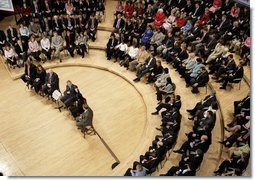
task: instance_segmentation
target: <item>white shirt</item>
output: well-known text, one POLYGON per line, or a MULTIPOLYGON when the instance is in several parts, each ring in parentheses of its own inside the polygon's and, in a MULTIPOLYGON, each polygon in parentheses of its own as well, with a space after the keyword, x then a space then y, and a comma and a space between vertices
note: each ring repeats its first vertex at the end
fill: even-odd
POLYGON ((26 27, 22 27, 24 28, 20 28, 19 31, 21 36, 27 36, 28 38, 29 34, 29 29, 26 27))
POLYGON ((50 42, 48 38, 43 39, 45 38, 41 39, 40 43, 42 48, 43 49, 47 51, 49 50, 50 46, 50 42))
POLYGON ((6 58, 12 58, 15 54, 15 52, 11 47, 9 51, 5 50, 4 49, 4 54, 6 58))
POLYGON ((136 58, 137 54, 138 56, 139 49, 138 48, 134 48, 132 45, 130 48, 129 46, 128 54, 132 59, 136 58))
POLYGON ((122 43, 116 46, 116 48, 118 48, 122 51, 126 52, 128 48, 127 44, 122 44, 122 43))

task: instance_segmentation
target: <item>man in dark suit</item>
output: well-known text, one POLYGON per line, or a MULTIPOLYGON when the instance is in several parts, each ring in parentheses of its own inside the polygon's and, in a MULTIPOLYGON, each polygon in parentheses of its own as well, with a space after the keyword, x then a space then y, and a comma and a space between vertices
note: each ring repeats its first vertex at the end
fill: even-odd
POLYGON ((178 110, 180 110, 181 106, 182 106, 181 97, 180 95, 176 95, 175 98, 174 105, 173 106, 178 110))
POLYGON ((86 104, 82 107, 84 108, 84 112, 78 117, 76 119, 76 124, 79 129, 81 129, 87 126, 92 126, 93 118, 93 112, 91 108, 86 104))
POLYGON ((201 67, 200 73, 199 74, 196 78, 191 80, 192 92, 193 93, 199 93, 198 87, 201 87, 206 86, 206 85, 209 81, 209 76, 208 72, 205 67, 201 67))
POLYGON ((121 33, 125 25, 125 20, 123 19, 121 14, 118 14, 116 19, 115 20, 113 25, 114 31, 114 32, 119 33, 121 33))
POLYGON ((222 79, 223 83, 223 85, 219 88, 222 89, 226 89, 226 87, 230 81, 232 83, 237 83, 241 81, 243 77, 244 73, 243 67, 241 63, 239 63, 239 64, 234 71, 226 76, 222 79))
POLYGON ((198 133, 201 132, 211 132, 215 125, 216 117, 213 113, 212 111, 206 111, 202 114, 205 114, 199 118, 198 119, 195 123, 195 124, 193 128, 194 131, 198 133))
POLYGON ((88 26, 87 30, 88 28, 88 34, 90 39, 94 42, 96 40, 96 36, 98 24, 98 20, 96 19, 94 15, 91 15, 87 25, 88 26))
POLYGON ((75 43, 75 38, 74 33, 73 33, 69 31, 68 30, 65 38, 66 44, 66 48, 71 56, 72 57, 74 57, 75 43))
POLYGON ((161 111, 160 110, 164 108, 165 109, 167 110, 165 111, 170 111, 172 108, 174 104, 174 99, 169 98, 171 97, 166 97, 164 102, 161 102, 156 108, 156 112, 153 112, 152 115, 159 115, 157 114, 161 111))
POLYGON ((75 30, 74 27, 75 23, 74 19, 69 16, 71 15, 67 15, 67 16, 64 20, 65 29, 70 31, 74 31, 75 30))
POLYGON ((19 40, 18 39, 17 44, 15 47, 15 52, 17 53, 19 60, 20 58, 23 62, 22 63, 23 66, 25 61, 26 63, 27 57, 27 47, 24 43, 23 44, 21 40, 19 40))
POLYGON ((229 73, 227 72, 231 73, 234 69, 235 71, 236 66, 235 62, 233 58, 233 55, 232 54, 228 55, 227 61, 222 63, 222 65, 219 69, 215 75, 216 76, 211 78, 217 80, 220 82, 218 79, 224 74, 229 73))
POLYGON ((203 160, 203 155, 204 157, 202 150, 198 149, 194 152, 190 152, 189 155, 187 155, 181 158, 183 159, 179 162, 180 167, 181 166, 182 166, 186 164, 189 164, 192 169, 195 170, 200 166, 203 160))
POLYGON ((195 23, 193 28, 192 28, 190 32, 189 31, 186 37, 184 37, 185 42, 188 43, 189 43, 196 40, 196 38, 200 36, 201 34, 201 30, 199 26, 198 28, 198 23, 195 23))
POLYGON ((156 65, 156 59, 154 53, 152 56, 148 57, 145 61, 144 65, 137 71, 137 78, 136 78, 132 81, 137 82, 139 82, 142 76, 146 75, 145 74, 150 72, 153 71, 153 70, 156 65))
POLYGON ((187 113, 188 111, 191 115, 195 115, 197 112, 198 111, 206 107, 209 107, 212 103, 216 101, 216 97, 215 92, 212 92, 211 94, 207 96, 202 100, 196 104, 194 108, 192 109, 187 110, 187 113))
POLYGON ((220 23, 218 24, 217 29, 220 35, 223 35, 229 28, 231 26, 230 21, 227 17, 227 15, 222 15, 222 18, 220 23))
POLYGON ((14 47, 16 43, 18 38, 18 34, 17 29, 10 26, 9 26, 7 30, 7 36, 8 42, 12 44, 14 47))
POLYGON ((21 78, 28 88, 29 88, 29 85, 33 85, 33 81, 34 81, 36 77, 37 69, 35 65, 28 60, 25 65, 25 72, 21 77, 21 78))
POLYGON ((76 85, 72 84, 73 83, 69 80, 67 81, 66 90, 64 91, 64 95, 60 97, 60 101, 64 104, 64 106, 68 108, 71 104, 75 101, 77 93, 78 93, 78 89, 76 85))
POLYGON ((134 25, 134 30, 130 40, 131 44, 133 43, 134 39, 136 39, 137 44, 139 47, 141 37, 142 35, 145 31, 147 27, 145 22, 143 18, 141 17, 139 17, 137 22, 134 25))
POLYGON ((250 91, 247 96, 243 99, 239 101, 234 101, 234 115, 240 114, 240 111, 243 109, 250 109, 250 91))
POLYGON ((53 15, 52 23, 52 27, 53 31, 59 32, 58 33, 58 34, 62 33, 63 29, 62 23, 58 16, 56 14, 54 17, 53 15))
POLYGON ((0 30, 0 54, 2 54, 3 56, 4 52, 3 47, 5 46, 6 42, 6 36, 4 31, 2 30, 0 30))
POLYGON ((113 54, 114 54, 114 49, 116 45, 117 47, 118 41, 115 37, 115 36, 114 32, 112 35, 111 33, 111 36, 107 44, 106 54, 107 58, 107 60, 110 60, 111 59, 113 54))
POLYGON ((45 83, 42 87, 42 91, 44 94, 45 95, 52 95, 52 94, 55 90, 59 90, 59 79, 57 74, 50 69, 48 73, 46 74, 45 83))
POLYGON ((42 14, 42 8, 40 4, 39 4, 37 0, 33 0, 33 2, 31 6, 31 10, 33 18, 34 17, 39 17, 40 19, 40 15, 42 14))
POLYGON ((52 24, 52 20, 45 17, 44 17, 42 21, 40 23, 40 27, 41 25, 42 32, 47 32, 47 34, 51 35, 53 27, 52 24))
POLYGON ((216 36, 217 35, 213 34, 209 36, 208 40, 203 43, 202 46, 196 47, 196 50, 195 51, 201 55, 203 57, 207 58, 209 55, 214 49, 217 43, 216 36))

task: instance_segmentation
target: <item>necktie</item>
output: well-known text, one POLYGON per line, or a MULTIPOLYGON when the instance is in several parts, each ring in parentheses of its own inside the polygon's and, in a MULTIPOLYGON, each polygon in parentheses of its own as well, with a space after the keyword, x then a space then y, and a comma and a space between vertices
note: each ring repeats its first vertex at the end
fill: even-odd
POLYGON ((116 28, 118 29, 120 26, 120 18, 117 22, 116 28))
POLYGON ((30 75, 30 65, 28 65, 27 69, 28 73, 27 71, 29 77, 30 75))
POLYGON ((209 40, 211 41, 207 44, 206 48, 207 47, 211 44, 212 40, 209 40))
POLYGON ((94 19, 92 19, 92 24, 91 28, 94 29, 94 19))
POLYGON ((219 27, 220 28, 221 28, 223 24, 225 21, 226 20, 222 21, 219 27))

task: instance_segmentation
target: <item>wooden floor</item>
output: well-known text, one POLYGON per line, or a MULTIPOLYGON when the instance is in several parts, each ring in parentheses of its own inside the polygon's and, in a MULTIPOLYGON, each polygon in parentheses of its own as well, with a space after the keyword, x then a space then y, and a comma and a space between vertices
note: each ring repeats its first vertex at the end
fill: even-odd
MULTIPOLYGON (((95 125, 96 129, 121 162, 113 171, 110 166, 116 161, 101 141, 98 136, 89 136, 84 140, 67 112, 59 113, 52 103, 28 91, 20 80, 15 80, 23 73, 22 69, 9 72, 0 60, 0 95, 5 98, 0 103, 0 171, 7 175, 99 175, 123 175, 127 168, 147 150, 155 136, 160 133, 154 129, 160 125, 160 117, 151 115, 156 106, 155 88, 142 82, 135 84, 131 81, 136 75, 111 62, 105 60, 105 52, 97 50, 91 50, 89 55, 84 60, 77 56, 73 59, 65 56, 62 64, 52 62, 43 64, 44 68, 53 68, 60 76, 60 84, 63 91, 66 80, 70 79, 79 86, 95 113, 95 125)), ((191 93, 190 88, 186 88, 184 82, 173 69, 164 63, 163 65, 170 68, 170 72, 173 82, 177 85, 176 94, 181 95, 183 104, 181 110, 183 116, 179 136, 175 148, 179 148, 186 138, 185 133, 191 131, 192 122, 188 120, 186 110, 191 108, 206 95, 205 88, 201 89, 201 93, 196 95, 191 93)), ((220 117, 218 113, 216 124, 212 134, 213 142, 205 156, 197 176, 212 176, 220 161, 227 156, 222 154, 220 145, 217 141, 228 135, 221 132, 223 126, 220 121, 220 117)), ((232 119, 233 101, 241 99, 245 97, 250 88, 243 80, 240 91, 236 85, 234 89, 220 90, 217 83, 210 81, 211 86, 216 91, 223 115, 223 120, 225 124, 232 119)), ((106 21, 100 25, 102 30, 98 30, 98 38, 96 42, 89 44, 94 48, 103 49, 110 34, 108 30, 104 32, 104 28, 112 28, 113 11, 116 1, 106 0, 106 21)), ((169 158, 164 167, 152 175, 157 176, 164 173, 172 166, 178 164, 180 158, 179 154, 171 153, 169 158)), ((1 23, 1 28, 5 28, 13 18, 9 17, 1 23)), ((249 77, 251 71, 247 66, 244 73, 249 77)))

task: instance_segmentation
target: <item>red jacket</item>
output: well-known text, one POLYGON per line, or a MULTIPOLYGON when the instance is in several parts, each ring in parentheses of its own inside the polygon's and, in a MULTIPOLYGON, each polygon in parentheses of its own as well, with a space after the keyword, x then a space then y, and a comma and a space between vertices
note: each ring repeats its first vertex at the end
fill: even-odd
POLYGON ((206 12, 199 18, 198 23, 198 24, 200 27, 206 24, 207 24, 210 19, 210 12, 206 13, 206 12))
POLYGON ((129 18, 133 16, 134 9, 133 5, 125 5, 124 12, 125 10, 125 15, 128 19, 129 18))
POLYGON ((177 18, 176 23, 176 27, 180 28, 186 24, 186 19, 184 18, 177 18))
POLYGON ((157 12, 154 18, 154 25, 156 26, 160 26, 164 23, 163 22, 165 19, 166 18, 164 13, 160 12, 157 12))

